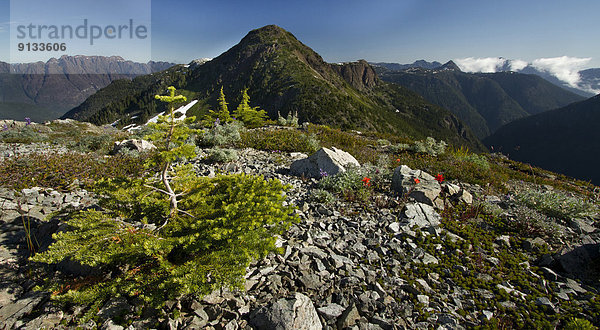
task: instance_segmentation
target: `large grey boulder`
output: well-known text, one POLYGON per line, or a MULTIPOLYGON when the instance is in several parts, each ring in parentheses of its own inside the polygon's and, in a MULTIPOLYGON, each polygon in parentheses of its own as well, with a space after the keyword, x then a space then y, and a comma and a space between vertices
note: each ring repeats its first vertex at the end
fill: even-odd
POLYGON ((440 183, 432 176, 426 172, 419 170, 413 170, 409 167, 405 165, 401 165, 395 169, 392 178, 392 190, 401 195, 407 194, 417 202, 422 203, 442 209, 444 207, 442 199, 439 197, 441 190, 440 183))
POLYGON ((290 299, 282 298, 276 301, 272 304, 254 311, 250 317, 250 323, 254 328, 259 329, 285 330, 288 329, 309 329, 319 330, 323 328, 316 310, 311 300, 306 296, 300 293, 295 293, 295 297, 290 299))
POLYGON ((359 167, 360 163, 350 154, 342 150, 333 147, 330 149, 326 148, 322 148, 307 158, 294 161, 289 168, 292 175, 300 176, 303 175, 307 177, 317 178, 321 178, 321 171, 325 172, 329 175, 334 175, 340 172, 345 172, 349 166, 354 166, 359 167))
POLYGON ((114 143, 113 148, 111 154, 116 154, 120 151, 124 149, 142 152, 150 151, 157 148, 150 142, 142 139, 141 140, 137 139, 130 139, 128 140, 118 141, 114 143))
POLYGON ((422 203, 411 203, 407 204, 404 210, 403 215, 400 221, 400 225, 403 229, 408 230, 415 226, 421 229, 433 229, 439 226, 441 222, 441 217, 435 210, 432 206, 422 203))

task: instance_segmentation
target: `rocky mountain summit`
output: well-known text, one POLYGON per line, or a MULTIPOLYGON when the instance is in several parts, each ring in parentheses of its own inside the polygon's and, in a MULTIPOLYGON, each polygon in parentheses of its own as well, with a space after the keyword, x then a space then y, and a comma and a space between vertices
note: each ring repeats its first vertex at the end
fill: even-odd
MULTIPOLYGON (((597 213, 553 214, 540 206, 544 196, 562 196, 563 192, 550 185, 512 180, 505 182, 505 192, 498 192, 486 185, 463 182, 403 164, 400 156, 392 168, 361 164, 350 154, 340 149, 324 148, 314 153, 236 147, 237 159, 224 162, 207 161, 210 148, 198 149, 199 156, 189 161, 196 173, 210 177, 223 173, 243 173, 280 181, 290 187, 286 194, 286 203, 295 206, 300 221, 276 240, 281 252, 253 262, 245 273, 245 290, 217 290, 204 297, 186 296, 166 302, 160 310, 141 308, 137 300, 117 295, 98 310, 95 319, 77 325, 85 306, 61 305, 51 300, 52 293, 33 290, 43 277, 90 276, 90 270, 73 262, 39 268, 28 261, 27 235, 23 223, 33 235, 41 252, 52 242, 51 234, 65 229, 64 219, 59 216, 46 217, 57 210, 96 207, 97 196, 75 183, 68 189, 59 190, 41 187, 0 190, 0 271, 3 275, 0 287, 0 323, 4 329, 73 328, 129 329, 148 328, 177 329, 406 329, 422 328, 463 329, 484 325, 506 328, 563 327, 572 319, 600 322, 600 301, 597 269, 600 241, 597 213), (361 198, 356 190, 337 195, 335 187, 357 177, 361 191, 368 191, 368 198, 361 198)), ((4 160, 40 150, 40 145, 2 146, 4 160)), ((256 134, 267 134, 270 130, 255 130, 256 134)))

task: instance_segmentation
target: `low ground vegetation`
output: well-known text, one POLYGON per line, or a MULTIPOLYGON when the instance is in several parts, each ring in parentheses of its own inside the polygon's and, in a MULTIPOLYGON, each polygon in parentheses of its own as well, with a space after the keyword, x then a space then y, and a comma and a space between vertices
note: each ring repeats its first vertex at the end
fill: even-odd
MULTIPOLYGON (((176 125, 167 115, 155 126, 145 130, 160 149, 150 154, 105 156, 113 142, 126 137, 124 133, 108 128, 92 128, 86 124, 59 122, 5 130, 0 136, 3 146, 19 143, 49 142, 68 147, 69 152, 17 154, 1 159, 0 186, 16 190, 38 186, 62 190, 72 189, 74 184, 92 189, 101 197, 99 210, 80 210, 69 215, 68 230, 56 234, 54 243, 47 251, 34 256, 33 262, 53 264, 69 259, 94 268, 103 276, 65 277, 59 282, 40 286, 40 290, 50 290, 58 301, 86 306, 85 319, 94 319, 95 312, 115 294, 160 311, 166 302, 187 295, 199 298, 220 287, 242 288, 247 265, 277 250, 274 240, 296 222, 295 208, 286 202, 285 193, 289 188, 277 180, 242 174, 199 177, 187 161, 196 157, 196 151, 202 151, 206 161, 216 163, 240 162, 240 149, 246 148, 279 153, 303 152, 311 153, 322 147, 334 146, 350 153, 364 165, 334 176, 322 171, 319 183, 310 186, 309 201, 329 207, 348 203, 376 212, 379 207, 399 212, 406 200, 390 191, 392 170, 402 164, 439 175, 446 181, 477 186, 481 191, 474 204, 447 203, 440 223, 446 234, 435 236, 415 228, 411 243, 438 259, 439 263, 416 263, 399 271, 391 266, 387 271, 397 274, 410 285, 417 286, 415 279, 443 277, 452 281, 458 289, 469 293, 470 301, 457 313, 466 315, 478 311, 493 310, 495 316, 481 321, 482 328, 552 328, 558 325, 567 329, 585 329, 600 321, 600 295, 591 291, 587 310, 569 300, 559 299, 560 314, 551 313, 539 300, 545 297, 554 301, 555 284, 543 280, 544 272, 536 266, 523 267, 558 249, 562 239, 551 224, 576 218, 599 219, 598 187, 510 160, 500 155, 473 153, 461 146, 451 146, 431 138, 415 141, 400 140, 378 134, 361 134, 310 124, 298 127, 297 118, 280 119, 286 128, 266 126, 259 109, 241 106, 238 120, 225 117, 226 103, 223 95, 221 109, 205 119, 202 131, 189 119, 176 125), (492 194, 506 196, 506 200, 514 204, 512 215, 479 197, 492 194), (547 237, 548 246, 529 250, 523 248, 526 238, 547 237), (516 291, 527 294, 523 300, 502 289, 508 281, 516 291), (500 236, 510 237, 505 246, 497 244, 500 236), (514 186, 540 188, 517 191, 514 186)), ((410 298, 423 322, 430 318, 429 310, 415 296, 394 298, 399 302, 410 298)))

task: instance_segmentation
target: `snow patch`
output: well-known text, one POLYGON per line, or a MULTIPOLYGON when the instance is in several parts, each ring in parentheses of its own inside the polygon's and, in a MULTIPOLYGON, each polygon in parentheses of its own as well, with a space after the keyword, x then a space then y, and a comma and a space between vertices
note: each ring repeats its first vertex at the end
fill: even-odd
MULTIPOLYGON (((174 113, 180 113, 183 115, 178 118, 176 118, 177 121, 184 120, 186 117, 187 111, 191 109, 198 101, 199 100, 194 100, 192 101, 186 105, 174 110, 174 113)), ((167 114, 164 112, 157 114, 156 116, 151 118, 146 124, 146 125, 152 122, 156 123, 159 117, 159 116, 167 114)))

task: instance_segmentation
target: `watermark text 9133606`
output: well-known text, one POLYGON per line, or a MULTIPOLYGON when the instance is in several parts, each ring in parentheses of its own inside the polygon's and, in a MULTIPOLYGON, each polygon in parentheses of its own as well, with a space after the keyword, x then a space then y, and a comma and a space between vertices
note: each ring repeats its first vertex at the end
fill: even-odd
POLYGON ((53 52, 62 51, 66 51, 67 47, 66 43, 33 43, 27 42, 29 43, 18 43, 17 47, 18 51, 28 51, 26 52, 35 51, 55 51, 53 52))

